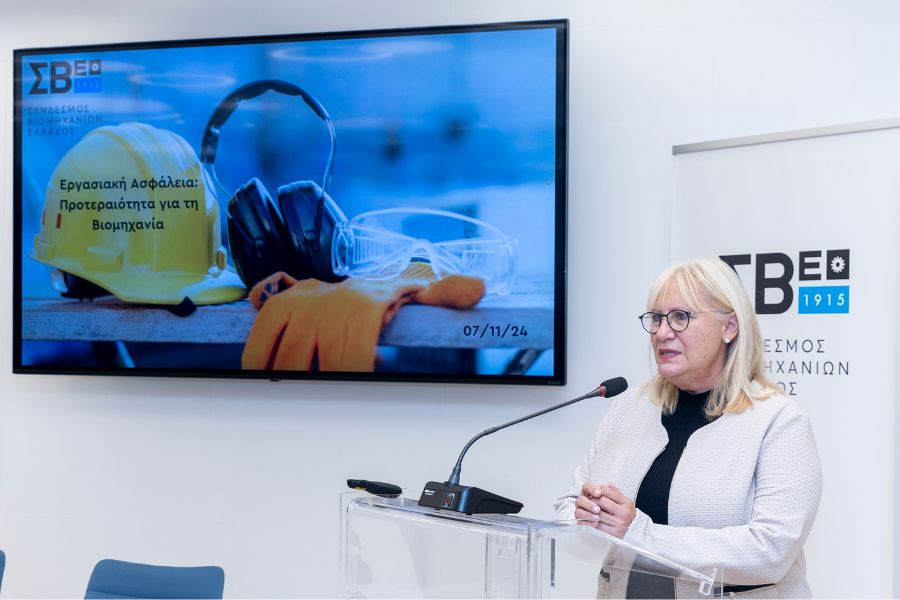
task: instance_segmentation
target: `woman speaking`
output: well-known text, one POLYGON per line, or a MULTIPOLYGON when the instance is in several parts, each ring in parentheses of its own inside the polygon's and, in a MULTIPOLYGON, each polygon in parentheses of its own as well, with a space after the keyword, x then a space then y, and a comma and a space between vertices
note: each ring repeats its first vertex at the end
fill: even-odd
MULTIPOLYGON (((660 275, 650 293, 647 310, 639 320, 648 333, 658 372, 640 389, 617 398, 600 424, 588 454, 576 470, 573 488, 555 503, 560 519, 589 519, 596 528, 656 554, 698 570, 722 567, 726 592, 752 598, 810 598, 802 547, 814 521, 821 493, 822 474, 809 418, 764 375, 762 337, 752 306, 736 273, 721 260, 701 260, 674 265, 660 275), (673 547, 691 551, 673 557, 673 547), (709 559, 684 558, 694 552, 709 559)), ((627 586, 626 597, 677 597, 674 581, 632 574, 627 586)))

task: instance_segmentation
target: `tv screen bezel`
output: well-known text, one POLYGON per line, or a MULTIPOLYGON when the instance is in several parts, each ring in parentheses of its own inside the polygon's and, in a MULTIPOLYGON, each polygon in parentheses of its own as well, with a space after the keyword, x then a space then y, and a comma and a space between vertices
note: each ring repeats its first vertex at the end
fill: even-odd
POLYGON ((215 38, 200 38, 22 48, 14 50, 13 73, 14 98, 13 133, 13 374, 86 375, 122 377, 150 377, 318 381, 492 384, 561 386, 566 384, 567 260, 568 168, 568 42, 569 23, 567 19, 544 20, 357 30, 261 35, 215 38), (553 310, 553 375, 525 375, 481 374, 308 371, 265 371, 234 369, 126 367, 112 369, 103 367, 42 367, 23 364, 23 287, 22 274, 23 264, 22 113, 22 73, 24 59, 32 55, 61 54, 94 51, 130 50, 370 38, 502 31, 539 28, 556 30, 555 199, 553 310))

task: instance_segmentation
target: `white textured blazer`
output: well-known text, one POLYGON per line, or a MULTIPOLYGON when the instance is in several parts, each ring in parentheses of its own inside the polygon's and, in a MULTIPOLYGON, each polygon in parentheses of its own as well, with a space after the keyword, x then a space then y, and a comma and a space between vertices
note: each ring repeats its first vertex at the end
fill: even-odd
MULTIPOLYGON (((739 595, 751 598, 793 598, 812 597, 806 578, 802 547, 815 518, 821 494, 822 472, 809 418, 787 397, 780 395, 754 402, 751 408, 739 413, 727 413, 693 433, 688 442, 672 479, 668 509, 668 525, 657 525, 639 509, 623 540, 701 572, 709 573, 712 567, 722 568, 725 585, 775 585, 739 595), (679 553, 672 548, 683 548, 689 552, 679 553)), ((668 435, 661 421, 661 408, 651 402, 645 388, 620 395, 600 424, 586 459, 576 468, 572 489, 555 501, 558 519, 574 519, 575 500, 585 482, 611 482, 629 498, 634 499, 642 480, 652 464, 668 443, 668 435)), ((680 587, 678 595, 696 595, 680 587)))

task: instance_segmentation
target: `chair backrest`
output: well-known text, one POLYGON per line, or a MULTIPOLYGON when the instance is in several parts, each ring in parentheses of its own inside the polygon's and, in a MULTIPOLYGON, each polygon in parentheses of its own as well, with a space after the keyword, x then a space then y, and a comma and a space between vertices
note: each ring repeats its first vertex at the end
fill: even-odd
POLYGON ((4 574, 5 564, 5 554, 1 549, 0 551, 0 586, 2 586, 3 572, 4 574))
POLYGON ((224 570, 217 566, 183 567, 161 566, 105 559, 97 563, 90 577, 85 595, 86 599, 108 598, 211 599, 221 600, 223 596, 224 580, 224 570))

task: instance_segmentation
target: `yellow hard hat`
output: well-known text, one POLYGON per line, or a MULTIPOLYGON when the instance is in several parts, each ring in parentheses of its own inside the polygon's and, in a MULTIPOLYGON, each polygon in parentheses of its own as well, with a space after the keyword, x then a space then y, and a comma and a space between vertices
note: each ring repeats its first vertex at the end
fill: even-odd
POLYGON ((179 304, 187 297, 196 305, 224 303, 242 299, 247 292, 239 278, 227 265, 227 255, 221 244, 219 208, 203 174, 197 156, 188 143, 175 133, 140 123, 126 123, 93 129, 65 154, 56 166, 47 188, 40 233, 36 235, 31 257, 96 284, 126 301, 156 304, 179 304))

